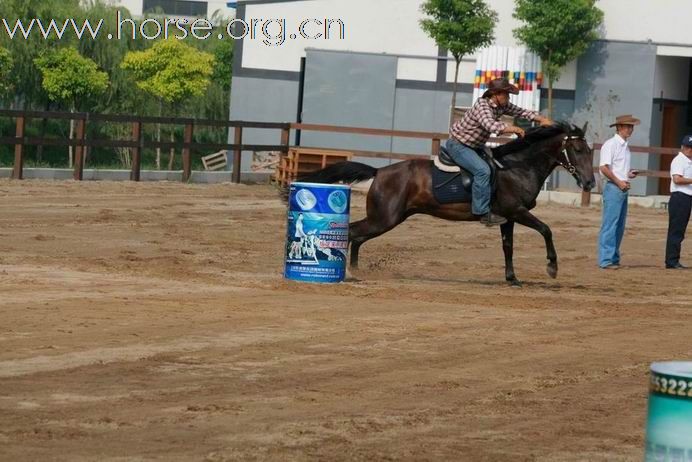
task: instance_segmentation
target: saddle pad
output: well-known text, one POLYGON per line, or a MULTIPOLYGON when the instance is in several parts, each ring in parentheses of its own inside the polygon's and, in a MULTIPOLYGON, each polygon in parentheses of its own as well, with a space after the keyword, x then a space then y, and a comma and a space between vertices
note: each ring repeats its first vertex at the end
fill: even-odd
POLYGON ((451 173, 443 172, 436 168, 431 163, 432 177, 432 185, 434 197, 439 203, 443 204, 464 202, 465 203, 470 203, 472 198, 471 193, 464 188, 462 182, 462 177, 457 173, 451 173))

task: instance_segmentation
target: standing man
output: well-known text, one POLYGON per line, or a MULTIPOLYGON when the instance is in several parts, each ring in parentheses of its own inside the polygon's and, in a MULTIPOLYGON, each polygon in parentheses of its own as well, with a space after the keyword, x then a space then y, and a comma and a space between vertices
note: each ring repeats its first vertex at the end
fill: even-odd
POLYGON ((673 159, 670 167, 671 181, 670 189, 671 193, 668 205, 669 223, 666 246, 665 265, 667 269, 687 269, 680 262, 681 244, 684 239, 692 208, 692 135, 686 135, 682 140, 681 152, 673 159))
POLYGON ((599 171, 606 179, 602 197, 602 223, 599 235, 599 267, 603 269, 618 269, 620 264, 620 247, 625 230, 628 202, 628 192, 630 188, 630 179, 637 177, 638 171, 630 169, 631 155, 628 145, 628 140, 632 135, 635 126, 640 124, 640 120, 630 115, 620 115, 610 127, 616 127, 616 134, 604 143, 600 151, 599 171))
POLYGON ((542 116, 537 112, 523 109, 509 102, 509 94, 519 94, 518 88, 510 83, 507 79, 499 78, 489 82, 488 88, 482 96, 464 116, 450 127, 450 138, 445 145, 456 163, 473 175, 472 198, 472 213, 480 218, 480 222, 488 226, 499 225, 506 223, 506 219, 490 212, 491 199, 490 168, 487 163, 477 151, 482 150, 492 133, 512 133, 524 137, 524 130, 519 127, 508 125, 498 119, 505 114, 538 122, 542 125, 551 125, 553 121, 542 116))

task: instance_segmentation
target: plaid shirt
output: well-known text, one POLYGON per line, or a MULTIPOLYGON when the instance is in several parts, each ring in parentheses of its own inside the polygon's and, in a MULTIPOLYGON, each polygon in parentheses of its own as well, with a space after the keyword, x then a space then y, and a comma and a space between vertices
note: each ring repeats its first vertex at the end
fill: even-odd
POLYGON ((490 137, 492 133, 501 133, 508 125, 498 120, 502 115, 507 114, 513 116, 527 119, 533 121, 539 114, 536 112, 523 109, 509 102, 506 107, 500 107, 488 98, 479 98, 470 110, 466 112, 462 118, 451 126, 449 132, 450 136, 461 143, 473 148, 482 148, 490 137))

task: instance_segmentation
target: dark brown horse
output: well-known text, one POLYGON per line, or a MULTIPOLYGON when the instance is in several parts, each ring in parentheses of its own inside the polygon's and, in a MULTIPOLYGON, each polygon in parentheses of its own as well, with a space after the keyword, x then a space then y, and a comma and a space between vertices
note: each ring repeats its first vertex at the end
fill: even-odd
MULTIPOLYGON (((492 204, 492 210, 509 221, 501 227, 506 280, 513 285, 520 285, 513 268, 513 236, 514 224, 518 223, 536 230, 544 237, 547 251, 547 271, 550 277, 556 278, 558 270, 557 257, 550 228, 529 212, 536 206, 536 199, 546 179, 557 166, 561 165, 571 173, 580 187, 587 192, 595 185, 592 163, 593 154, 584 138, 586 126, 582 129, 564 124, 557 124, 552 126, 532 128, 527 131, 525 137, 495 148, 494 155, 505 167, 497 172, 497 187, 492 204)), ((416 159, 397 163, 378 169, 358 162, 342 162, 299 178, 300 181, 319 183, 354 182, 374 179, 367 195, 367 217, 350 224, 349 239, 351 246, 351 268, 357 268, 359 251, 362 244, 392 229, 414 214, 421 213, 449 220, 464 221, 479 220, 471 212, 470 203, 441 204, 434 197, 432 188, 431 169, 435 168, 430 160, 416 159)))

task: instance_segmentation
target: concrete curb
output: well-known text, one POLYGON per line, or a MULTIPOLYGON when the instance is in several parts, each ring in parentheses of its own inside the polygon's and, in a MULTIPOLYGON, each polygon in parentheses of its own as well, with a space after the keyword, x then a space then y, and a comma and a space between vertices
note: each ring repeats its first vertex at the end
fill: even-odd
MULTIPOLYGON (((23 168, 23 179, 68 180, 73 179, 73 169, 33 168, 23 168)), ((94 181, 129 181, 130 171, 126 170, 104 169, 84 169, 82 179, 94 181)), ((232 182, 231 171, 192 171, 190 181, 192 183, 217 183, 232 182)), ((140 181, 169 181, 182 182, 182 171, 154 170, 141 170, 140 175, 140 181)), ((242 183, 262 183, 268 181, 269 175, 265 173, 243 172, 241 176, 242 183)), ((12 168, 0 168, 0 178, 11 178, 12 168)))

